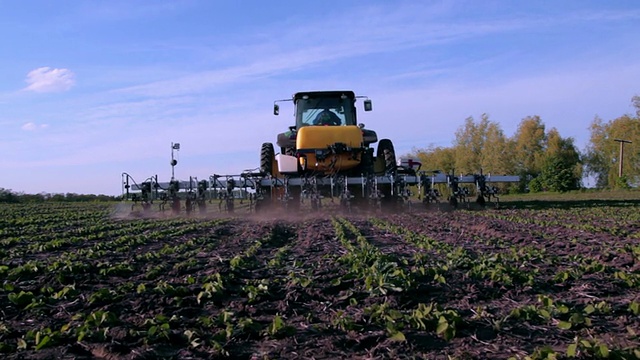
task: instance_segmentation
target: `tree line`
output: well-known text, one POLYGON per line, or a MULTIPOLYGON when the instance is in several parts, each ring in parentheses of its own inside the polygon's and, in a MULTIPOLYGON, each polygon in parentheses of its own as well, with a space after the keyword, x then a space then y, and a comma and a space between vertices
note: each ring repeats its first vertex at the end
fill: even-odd
POLYGON ((84 202, 107 201, 112 201, 117 200, 121 197, 116 196, 69 193, 55 193, 57 194, 45 193, 33 194, 19 193, 8 189, 0 188, 0 203, 39 203, 49 201, 60 202, 84 202))
POLYGON ((438 170, 456 174, 486 173, 519 175, 522 181, 517 186, 513 186, 508 190, 517 192, 530 191, 556 191, 561 192, 580 189, 586 176, 594 177, 596 189, 637 187, 640 183, 640 102, 640 96, 634 96, 631 101, 637 113, 624 115, 606 122, 596 116, 589 127, 591 134, 587 147, 582 152, 577 148, 573 137, 563 137, 556 128, 547 128, 539 116, 527 116, 521 120, 515 134, 510 137, 506 136, 498 123, 489 119, 488 114, 483 114, 479 120, 469 117, 455 133, 455 138, 451 147, 438 147, 431 145, 425 148, 414 149, 410 156, 417 158, 423 163, 423 169, 438 170), (620 142, 615 140, 631 141, 625 147, 623 162, 624 173, 622 177, 618 176, 620 151, 620 142))

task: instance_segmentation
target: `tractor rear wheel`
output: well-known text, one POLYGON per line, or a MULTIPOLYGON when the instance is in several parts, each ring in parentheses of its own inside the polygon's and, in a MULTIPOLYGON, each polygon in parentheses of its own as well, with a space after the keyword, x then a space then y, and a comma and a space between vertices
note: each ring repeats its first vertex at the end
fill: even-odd
MULTIPOLYGON (((395 180, 397 166, 394 147, 390 139, 383 139, 379 141, 377 149, 377 161, 383 161, 384 165, 384 174, 394 176, 394 182, 395 180)), ((388 185, 382 185, 379 187, 382 193, 383 197, 381 200, 381 206, 383 211, 388 211, 392 212, 396 210, 398 201, 399 199, 393 190, 394 184, 390 184, 388 185)))
POLYGON ((395 152, 393 144, 390 139, 380 139, 377 149, 377 159, 384 159, 385 173, 388 174, 395 175, 397 167, 395 152))
POLYGON ((269 175, 273 175, 273 166, 275 159, 275 154, 274 147, 272 143, 263 143, 261 148, 260 159, 260 171, 264 173, 269 175))

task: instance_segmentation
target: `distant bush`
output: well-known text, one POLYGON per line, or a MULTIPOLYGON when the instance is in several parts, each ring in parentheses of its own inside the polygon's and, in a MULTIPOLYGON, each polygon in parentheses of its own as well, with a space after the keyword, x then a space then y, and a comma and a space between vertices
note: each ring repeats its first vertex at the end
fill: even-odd
POLYGON ((533 193, 537 193, 543 191, 543 185, 541 180, 540 177, 536 177, 530 181, 528 187, 529 187, 529 191, 533 193))
POLYGON ((624 175, 622 176, 617 178, 614 185, 616 189, 623 189, 627 190, 631 189, 631 187, 629 183, 629 180, 626 175, 624 175))

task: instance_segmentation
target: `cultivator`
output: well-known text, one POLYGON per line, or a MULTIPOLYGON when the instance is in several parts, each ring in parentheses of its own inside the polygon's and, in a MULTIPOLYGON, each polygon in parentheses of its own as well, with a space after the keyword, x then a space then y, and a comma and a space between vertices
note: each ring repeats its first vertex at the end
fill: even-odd
POLYGON ((172 144, 172 180, 161 184, 155 175, 138 184, 129 174, 123 173, 123 197, 141 205, 143 210, 150 210, 154 202, 158 201, 161 212, 168 203, 174 213, 180 212, 184 201, 184 210, 189 214, 197 208, 202 213, 207 213, 207 204, 218 202, 218 211, 235 212, 238 205, 248 204, 248 211, 261 211, 265 209, 281 208, 288 212, 299 212, 303 206, 311 211, 317 211, 324 207, 338 208, 347 211, 395 210, 404 207, 411 208, 418 204, 428 207, 441 204, 442 188, 446 183, 448 204, 453 207, 463 204, 469 207, 471 194, 476 194, 476 202, 482 206, 492 201, 497 205, 499 201, 497 187, 488 185, 499 182, 519 182, 518 176, 495 176, 481 174, 459 176, 437 172, 420 171, 421 163, 412 159, 397 159, 391 139, 378 139, 376 132, 357 122, 355 102, 364 97, 364 111, 372 111, 372 102, 364 96, 357 96, 351 91, 316 91, 295 93, 291 99, 279 100, 274 103, 274 115, 280 115, 278 102, 289 101, 294 103, 295 125, 289 127, 289 131, 278 134, 276 144, 280 151, 277 155, 273 143, 263 143, 260 152, 260 167, 237 175, 212 175, 205 181, 193 177, 183 182, 175 180, 173 169, 177 163, 173 154, 180 148, 179 144, 172 144), (475 184, 474 190, 460 184, 475 184))
POLYGON ((128 173, 123 173, 123 198, 133 201, 132 210, 137 204, 144 210, 151 210, 152 204, 157 204, 158 211, 165 211, 167 203, 174 214, 184 211, 188 214, 196 210, 202 214, 207 213, 209 206, 221 212, 235 213, 237 205, 241 205, 242 211, 259 212, 268 209, 281 209, 294 212, 302 209, 316 211, 326 207, 351 212, 381 211, 385 209, 401 210, 440 207, 443 202, 454 208, 461 206, 470 207, 471 197, 475 195, 475 203, 484 206, 489 202, 499 207, 499 189, 491 184, 520 181, 517 176, 501 176, 477 174, 459 176, 437 172, 416 171, 399 167, 395 174, 350 176, 341 175, 321 176, 273 176, 256 170, 243 172, 237 175, 211 175, 208 180, 199 180, 195 177, 190 177, 189 181, 158 182, 156 175, 138 184, 128 173), (443 201, 443 187, 447 195, 443 201))

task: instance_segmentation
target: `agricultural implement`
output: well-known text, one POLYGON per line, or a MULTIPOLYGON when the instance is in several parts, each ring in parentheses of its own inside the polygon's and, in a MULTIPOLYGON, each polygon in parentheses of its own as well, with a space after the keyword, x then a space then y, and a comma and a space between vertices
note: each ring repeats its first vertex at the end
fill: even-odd
POLYGON ((392 141, 388 139, 378 139, 376 132, 357 122, 356 101, 362 98, 364 111, 372 111, 372 101, 364 96, 357 96, 351 91, 296 92, 290 99, 274 101, 273 115, 279 115, 281 102, 293 102, 295 123, 277 136, 276 143, 264 142, 260 149, 260 167, 232 175, 213 174, 206 181, 191 177, 188 181, 177 181, 173 175, 173 168, 176 164, 173 154, 180 147, 172 144, 172 181, 161 183, 155 175, 138 184, 128 173, 122 173, 123 197, 149 210, 154 202, 158 202, 160 211, 169 203, 173 212, 179 212, 184 201, 186 213, 194 211, 207 212, 207 204, 217 203, 220 211, 235 212, 237 202, 247 202, 251 212, 280 207, 287 212, 298 212, 303 205, 315 211, 327 205, 349 211, 392 210, 417 204, 427 207, 441 202, 442 195, 437 185, 446 184, 448 191, 447 201, 453 208, 462 203, 469 207, 471 192, 475 193, 477 203, 483 206, 492 200, 497 205, 499 201, 497 188, 490 184, 502 182, 519 182, 519 176, 500 176, 477 174, 460 176, 433 171, 423 171, 418 161, 403 158, 397 159, 392 141), (460 184, 475 184, 474 192, 460 184))

